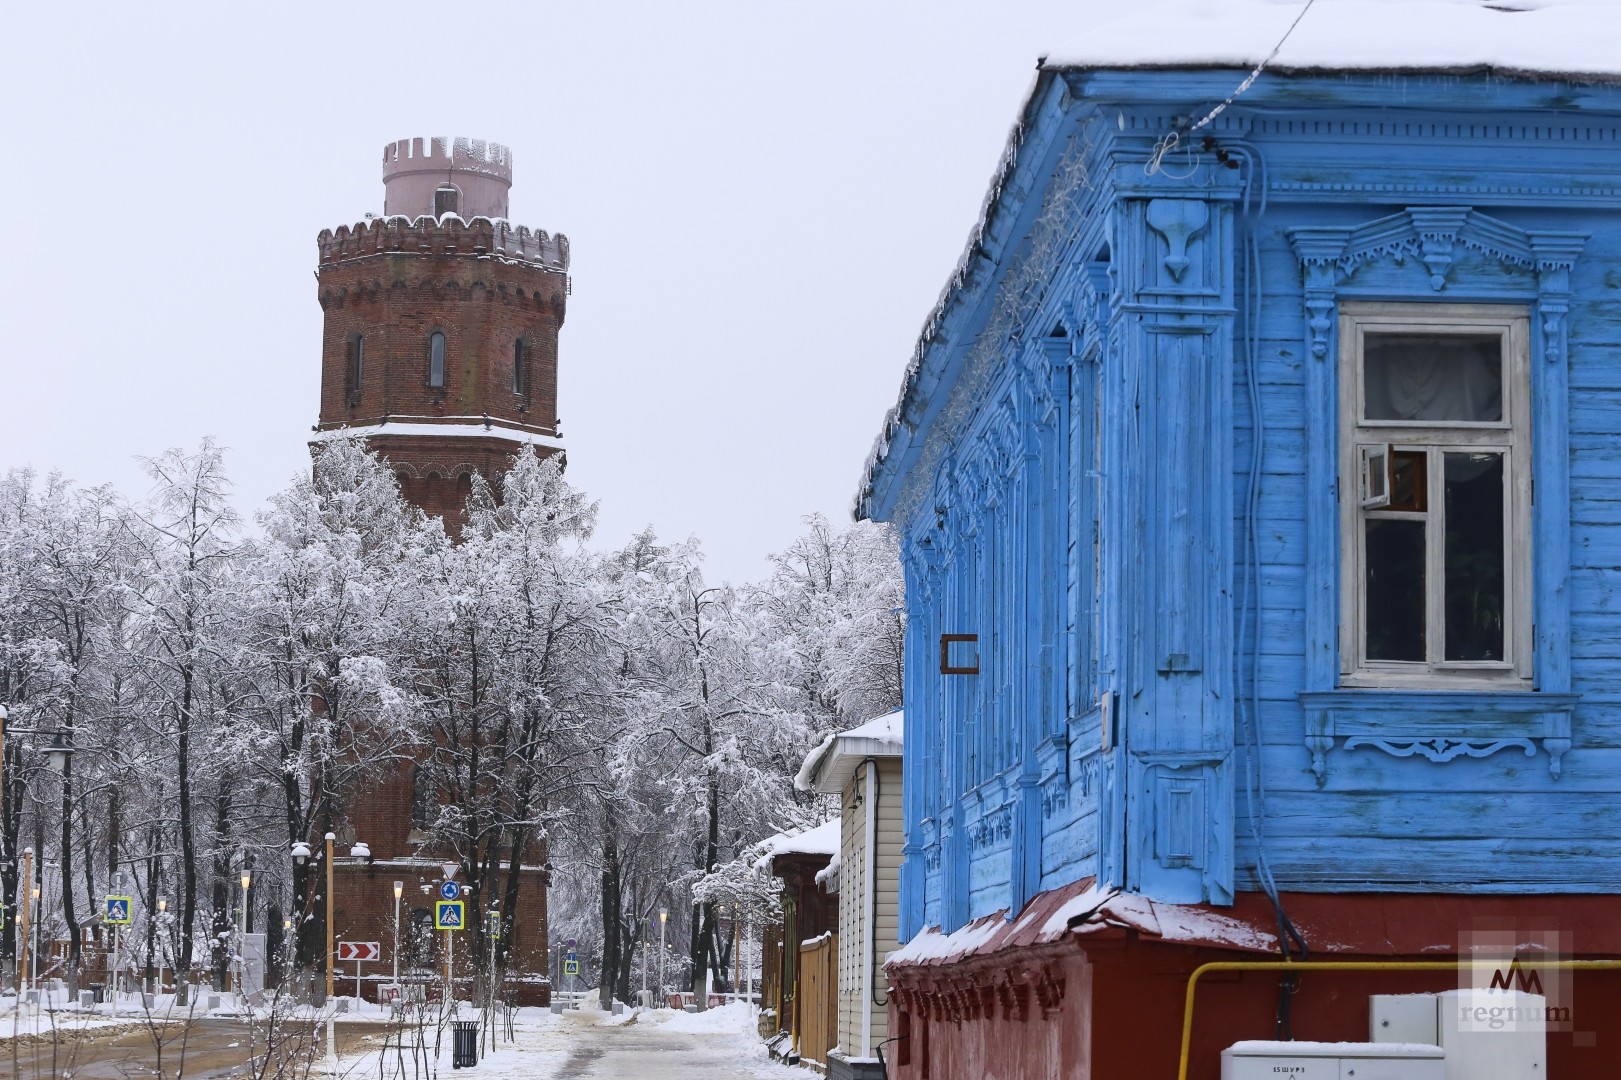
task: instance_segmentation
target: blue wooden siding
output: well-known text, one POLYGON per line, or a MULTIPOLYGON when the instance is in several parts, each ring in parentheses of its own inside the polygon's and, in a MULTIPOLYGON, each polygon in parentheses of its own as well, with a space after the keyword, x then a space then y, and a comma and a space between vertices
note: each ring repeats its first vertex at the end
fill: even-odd
POLYGON ((1265 78, 1183 154, 1152 174, 1143 165, 1174 117, 1227 95, 1231 73, 1049 73, 1034 93, 980 242, 924 350, 902 434, 875 466, 868 512, 903 529, 909 612, 902 938, 935 923, 947 929, 1085 876, 1168 900, 1229 902, 1234 889, 1256 889, 1257 836, 1281 889, 1593 893, 1621 887, 1621 459, 1621 185, 1611 164, 1621 140, 1621 93, 1612 88, 1444 76, 1265 78), (1339 690, 1338 306, 1350 300, 1522 304, 1532 320, 1534 692, 1419 695, 1339 690), (939 634, 979 634, 980 675, 939 675, 939 634), (1263 820, 1252 828, 1244 780, 1252 714, 1265 793, 1263 820), (1250 532, 1255 394, 1263 433, 1250 532))

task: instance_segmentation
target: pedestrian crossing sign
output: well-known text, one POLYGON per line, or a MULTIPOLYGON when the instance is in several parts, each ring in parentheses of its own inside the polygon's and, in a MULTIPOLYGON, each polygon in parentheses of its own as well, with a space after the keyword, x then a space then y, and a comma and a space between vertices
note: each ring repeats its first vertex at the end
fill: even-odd
POLYGON ((579 960, 565 960, 563 966, 565 975, 570 976, 577 976, 579 973, 579 960))
POLYGON ((105 899, 104 923, 108 925, 129 925, 132 921, 132 898, 128 896, 108 895, 105 899))
POLYGON ((464 902, 460 900, 438 900, 435 907, 435 930, 464 930, 464 902))

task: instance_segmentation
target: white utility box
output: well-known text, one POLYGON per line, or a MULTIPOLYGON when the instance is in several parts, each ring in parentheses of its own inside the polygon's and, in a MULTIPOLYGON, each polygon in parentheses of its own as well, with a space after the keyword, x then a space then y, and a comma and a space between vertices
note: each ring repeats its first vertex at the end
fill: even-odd
POLYGON ((1447 1080, 1474 1080, 1485 1076, 1495 1080, 1546 1080, 1546 997, 1516 991, 1471 989, 1447 991, 1437 995, 1439 1042, 1446 1054, 1447 1080))
POLYGON ((1370 999, 1370 1026, 1369 1041, 1376 1043, 1418 1043, 1439 1045, 1437 999, 1435 993, 1397 995, 1373 995, 1370 999))
POLYGON ((1417 1080, 1446 1080, 1447 1074, 1442 1048, 1436 1045, 1389 1043, 1337 1043, 1248 1041, 1235 1044, 1222 1052, 1222 1080, 1417 1080))

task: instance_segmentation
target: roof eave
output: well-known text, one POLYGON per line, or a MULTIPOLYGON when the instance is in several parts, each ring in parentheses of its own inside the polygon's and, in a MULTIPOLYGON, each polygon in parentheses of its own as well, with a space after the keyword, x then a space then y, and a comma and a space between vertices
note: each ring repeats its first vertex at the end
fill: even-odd
POLYGON ((891 741, 866 738, 851 739, 842 736, 836 739, 819 764, 813 779, 814 788, 819 794, 830 795, 841 794, 861 764, 869 758, 874 760, 899 759, 903 752, 901 746, 891 741))

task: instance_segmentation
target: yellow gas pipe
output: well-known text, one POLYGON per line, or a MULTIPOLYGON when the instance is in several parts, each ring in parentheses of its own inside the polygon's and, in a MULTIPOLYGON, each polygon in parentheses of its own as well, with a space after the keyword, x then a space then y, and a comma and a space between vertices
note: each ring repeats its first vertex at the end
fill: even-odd
MULTIPOLYGON (((1463 965, 1456 961, 1327 961, 1305 962, 1283 961, 1217 961, 1201 965, 1190 974, 1186 990, 1178 1075, 1178 1080, 1187 1080, 1188 1074, 1197 981, 1207 972, 1273 971, 1300 974, 1311 972, 1403 971, 1410 972, 1455 972, 1463 965)), ((1581 971, 1621 971, 1621 960, 1540 960, 1518 959, 1518 967, 1581 971)))

